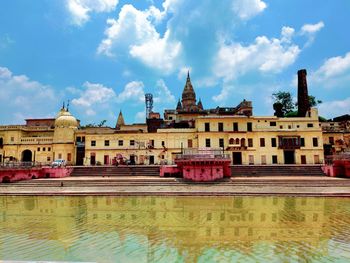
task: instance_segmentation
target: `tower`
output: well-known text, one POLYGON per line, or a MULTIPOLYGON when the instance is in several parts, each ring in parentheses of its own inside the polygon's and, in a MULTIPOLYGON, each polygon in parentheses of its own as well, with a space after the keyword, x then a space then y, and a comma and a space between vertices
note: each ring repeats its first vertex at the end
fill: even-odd
POLYGON ((153 95, 150 93, 146 93, 145 96, 146 112, 146 119, 148 119, 153 109, 153 95))
POLYGON ((306 75, 307 77, 307 71, 304 69, 300 70, 299 70, 297 74, 298 74, 298 117, 304 117, 307 115, 306 114, 310 108, 308 92, 307 83, 306 75))
POLYGON ((118 130, 120 130, 121 126, 125 125, 124 119, 121 110, 120 113, 119 113, 116 125, 115 129, 116 128, 118 130))
POLYGON ((185 111, 195 111, 197 110, 196 99, 196 95, 192 86, 189 74, 189 72, 188 71, 186 83, 182 94, 182 110, 185 111))

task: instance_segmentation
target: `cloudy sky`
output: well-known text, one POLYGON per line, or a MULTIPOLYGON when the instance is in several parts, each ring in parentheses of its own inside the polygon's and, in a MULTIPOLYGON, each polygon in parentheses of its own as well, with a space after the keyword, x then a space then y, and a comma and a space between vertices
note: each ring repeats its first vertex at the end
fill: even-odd
POLYGON ((350 0, 331 1, 297 0, 274 1, 266 0, 154 0, 142 1, 102 0, 63 0, 59 1, 45 0, 5 0, 0 2, 0 124, 22 124, 25 118, 54 117, 64 101, 70 100, 70 110, 83 124, 100 122, 105 119, 109 125, 114 126, 120 109, 128 123, 145 121, 144 94, 151 92, 154 97, 154 111, 162 111, 166 108, 174 108, 182 92, 188 69, 197 95, 202 101, 205 108, 220 106, 235 106, 244 99, 253 101, 254 115, 269 115, 273 114, 271 94, 277 91, 289 91, 296 97, 296 71, 305 67, 308 72, 309 93, 324 102, 319 106, 320 115, 329 118, 350 112, 350 36, 348 28, 350 24, 350 0))

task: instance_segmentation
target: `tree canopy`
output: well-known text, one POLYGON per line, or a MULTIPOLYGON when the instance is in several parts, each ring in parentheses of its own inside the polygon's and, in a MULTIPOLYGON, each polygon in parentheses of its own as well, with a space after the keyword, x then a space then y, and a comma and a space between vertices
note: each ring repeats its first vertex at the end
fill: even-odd
MULTIPOLYGON (((291 117, 298 114, 293 113, 297 110, 297 106, 298 104, 296 101, 294 104, 292 96, 290 92, 279 91, 277 92, 272 94, 274 101, 273 108, 275 109, 276 113, 277 116, 282 117, 282 116, 291 117)), ((322 103, 322 101, 315 98, 315 96, 309 95, 309 101, 310 107, 314 107, 321 103, 322 103)))

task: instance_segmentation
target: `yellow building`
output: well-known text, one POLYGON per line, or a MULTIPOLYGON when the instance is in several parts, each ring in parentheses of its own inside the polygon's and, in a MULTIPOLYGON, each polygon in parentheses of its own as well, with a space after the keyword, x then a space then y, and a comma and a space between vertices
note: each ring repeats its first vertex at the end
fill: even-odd
POLYGON ((219 148, 231 156, 232 164, 312 164, 324 163, 323 147, 323 136, 316 108, 309 108, 304 116, 287 118, 272 116, 253 116, 252 102, 244 100, 236 107, 226 108, 204 109, 201 101, 197 102, 195 93, 188 74, 182 96, 182 100, 178 102, 176 109, 165 110, 164 119, 160 118, 160 114, 151 112, 145 123, 129 125, 125 123, 121 111, 115 128, 107 127, 81 127, 75 117, 63 106, 55 119, 27 119, 25 125, 12 125, 0 126, 0 162, 22 161, 51 162, 55 159, 65 159, 69 164, 84 165, 107 165, 114 164, 122 159, 126 159, 130 164, 173 164, 176 155, 186 148, 219 148))

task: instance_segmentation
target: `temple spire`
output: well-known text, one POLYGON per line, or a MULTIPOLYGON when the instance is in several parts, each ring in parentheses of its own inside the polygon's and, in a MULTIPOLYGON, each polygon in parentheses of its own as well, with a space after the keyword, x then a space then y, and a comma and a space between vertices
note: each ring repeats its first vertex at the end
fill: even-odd
POLYGON ((185 111, 191 111, 196 110, 196 95, 193 88, 190 78, 190 76, 189 71, 188 71, 186 83, 184 89, 183 88, 182 98, 181 103, 182 101, 182 109, 185 111))
POLYGON ((119 113, 116 125, 115 129, 116 128, 118 131, 121 127, 121 126, 125 125, 124 119, 122 113, 121 109, 120 112, 121 113, 119 113))

